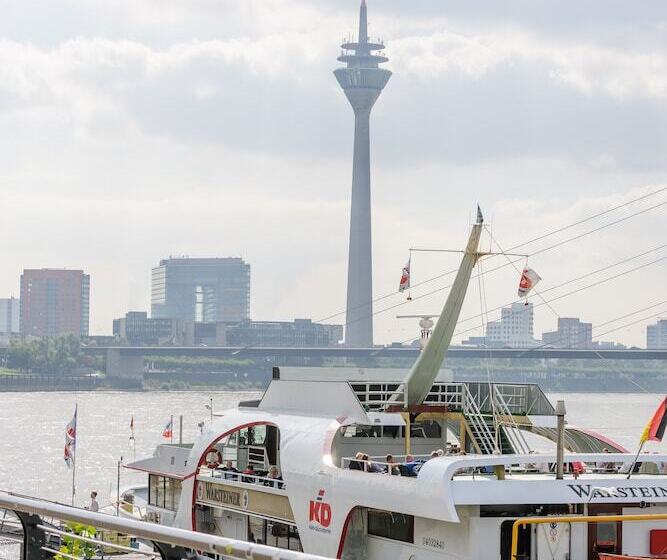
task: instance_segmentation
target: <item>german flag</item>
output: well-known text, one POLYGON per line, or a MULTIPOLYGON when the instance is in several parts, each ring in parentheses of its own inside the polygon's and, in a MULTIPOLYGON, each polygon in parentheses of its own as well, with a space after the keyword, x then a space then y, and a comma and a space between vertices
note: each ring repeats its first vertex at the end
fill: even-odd
POLYGON ((665 397, 662 402, 645 428, 642 434, 640 442, 642 444, 648 441, 662 441, 667 425, 667 397, 665 397))

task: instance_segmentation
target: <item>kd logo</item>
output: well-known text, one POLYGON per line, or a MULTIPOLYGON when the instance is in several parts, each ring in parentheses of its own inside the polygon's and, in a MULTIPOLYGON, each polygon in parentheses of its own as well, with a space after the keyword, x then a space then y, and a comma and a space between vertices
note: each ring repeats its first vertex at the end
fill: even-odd
POLYGON ((324 495, 324 491, 320 490, 316 501, 311 500, 309 510, 309 521, 317 523, 325 528, 329 527, 331 521, 332 513, 330 504, 323 502, 324 495))

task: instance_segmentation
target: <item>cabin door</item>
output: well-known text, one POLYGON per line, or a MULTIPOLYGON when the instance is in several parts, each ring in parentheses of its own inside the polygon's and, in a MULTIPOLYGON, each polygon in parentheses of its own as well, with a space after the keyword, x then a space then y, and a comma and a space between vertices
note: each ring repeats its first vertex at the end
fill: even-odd
MULTIPOLYGON (((621 554, 622 550, 622 522, 601 522, 599 523, 588 523, 589 560, 599 560, 599 553, 604 553, 621 554)), ((622 513, 622 505, 589 504, 589 515, 613 515, 622 513)))

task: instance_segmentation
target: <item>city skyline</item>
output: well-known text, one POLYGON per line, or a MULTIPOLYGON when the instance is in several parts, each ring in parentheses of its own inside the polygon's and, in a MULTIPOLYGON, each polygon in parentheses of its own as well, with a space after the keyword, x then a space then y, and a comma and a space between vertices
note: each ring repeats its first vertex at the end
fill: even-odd
MULTIPOLYGON (((309 4, 277 1, 264 6, 232 1, 223 21, 211 3, 185 18, 178 8, 161 12, 144 1, 141 9, 61 5, 49 28, 26 24, 22 13, 37 9, 30 1, 10 11, 0 28, 6 40, 0 46, 4 78, 0 90, 11 100, 0 113, 4 128, 2 205, 6 210, 0 232, 6 240, 0 296, 18 295, 18 278, 23 268, 53 266, 84 269, 93 276, 91 333, 107 333, 112 320, 129 309, 149 309, 150 267, 168 254, 241 255, 254 266, 252 316, 275 320, 307 315, 315 320, 344 311, 351 116, 329 71, 344 29, 353 31, 358 1, 309 4), (276 271, 289 269, 290 281, 276 282, 276 271)), ((377 108, 374 129, 374 294, 393 294, 410 246, 461 247, 477 200, 505 248, 665 186, 665 123, 667 63, 656 22, 664 20, 664 5, 649 2, 641 13, 615 4, 602 14, 583 6, 575 13, 546 14, 534 5, 509 19, 494 8, 479 14, 460 6, 424 1, 410 5, 371 2, 371 35, 383 34, 395 77, 377 108), (638 31, 641 42, 627 46, 627 25, 638 31)), ((654 247, 665 237, 665 210, 661 207, 530 261, 547 288, 654 247)), ((553 305, 561 316, 585 316, 594 326, 660 300, 667 280, 664 261, 553 305)), ((441 293, 375 316, 376 343, 404 340, 417 334, 416 324, 395 319, 395 314, 438 311, 445 296, 441 293)), ((491 308, 511 302, 519 276, 508 267, 486 281, 491 308)), ((415 283, 457 266, 457 258, 420 256, 412 262, 415 283)), ((608 336, 630 345, 643 346, 645 323, 608 336)), ((541 307, 535 314, 536 332, 546 331, 555 315, 541 307)), ((662 195, 616 213, 614 219, 665 200, 662 195)), ((462 314, 480 313, 473 289, 462 314)), ((404 301, 397 293, 385 301, 389 306, 404 301)))

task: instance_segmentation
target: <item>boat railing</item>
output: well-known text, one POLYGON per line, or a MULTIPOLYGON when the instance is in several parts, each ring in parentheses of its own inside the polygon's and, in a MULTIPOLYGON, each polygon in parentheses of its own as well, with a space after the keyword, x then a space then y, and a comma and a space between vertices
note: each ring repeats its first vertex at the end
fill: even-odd
MULTIPOLYGON (((491 413, 493 409, 492 400, 492 392, 500 393, 512 414, 521 415, 533 414, 538 415, 554 415, 554 408, 538 386, 529 384, 470 382, 435 382, 426 397, 424 402, 430 405, 445 406, 452 412, 462 411, 466 401, 466 391, 476 402, 477 406, 483 414, 491 413)), ((353 381, 350 385, 364 407, 368 410, 374 411, 384 409, 389 403, 400 403, 404 401, 404 384, 400 382, 389 382, 353 381)))
POLYGON ((209 469, 207 474, 203 469, 199 472, 215 479, 219 479, 226 482, 234 482, 248 484, 257 486, 258 485, 269 487, 280 490, 284 490, 286 486, 285 482, 281 479, 271 478, 263 475, 246 473, 229 470, 219 469, 209 469))
MULTIPOLYGON (((643 458, 633 466, 633 459, 630 455, 626 461, 608 460, 603 457, 594 461, 577 461, 571 458, 564 464, 564 473, 577 477, 587 474, 610 475, 627 475, 631 467, 634 474, 645 474, 655 476, 667 476, 667 462, 660 459, 653 461, 643 458)), ((392 455, 394 462, 386 462, 386 456, 369 456, 365 459, 358 459, 354 457, 344 457, 341 461, 341 468, 352 470, 357 470, 371 474, 389 474, 389 466, 394 474, 411 477, 416 477, 422 465, 433 458, 431 455, 411 455, 409 463, 406 455, 392 455)), ((476 465, 470 468, 464 465, 454 473, 454 478, 465 475, 497 475, 497 468, 501 467, 507 477, 514 475, 547 474, 556 475, 556 464, 553 460, 547 461, 541 461, 539 455, 513 463, 510 455, 506 455, 508 462, 502 465, 476 465)), ((456 453, 444 453, 445 457, 464 457, 456 453)))

